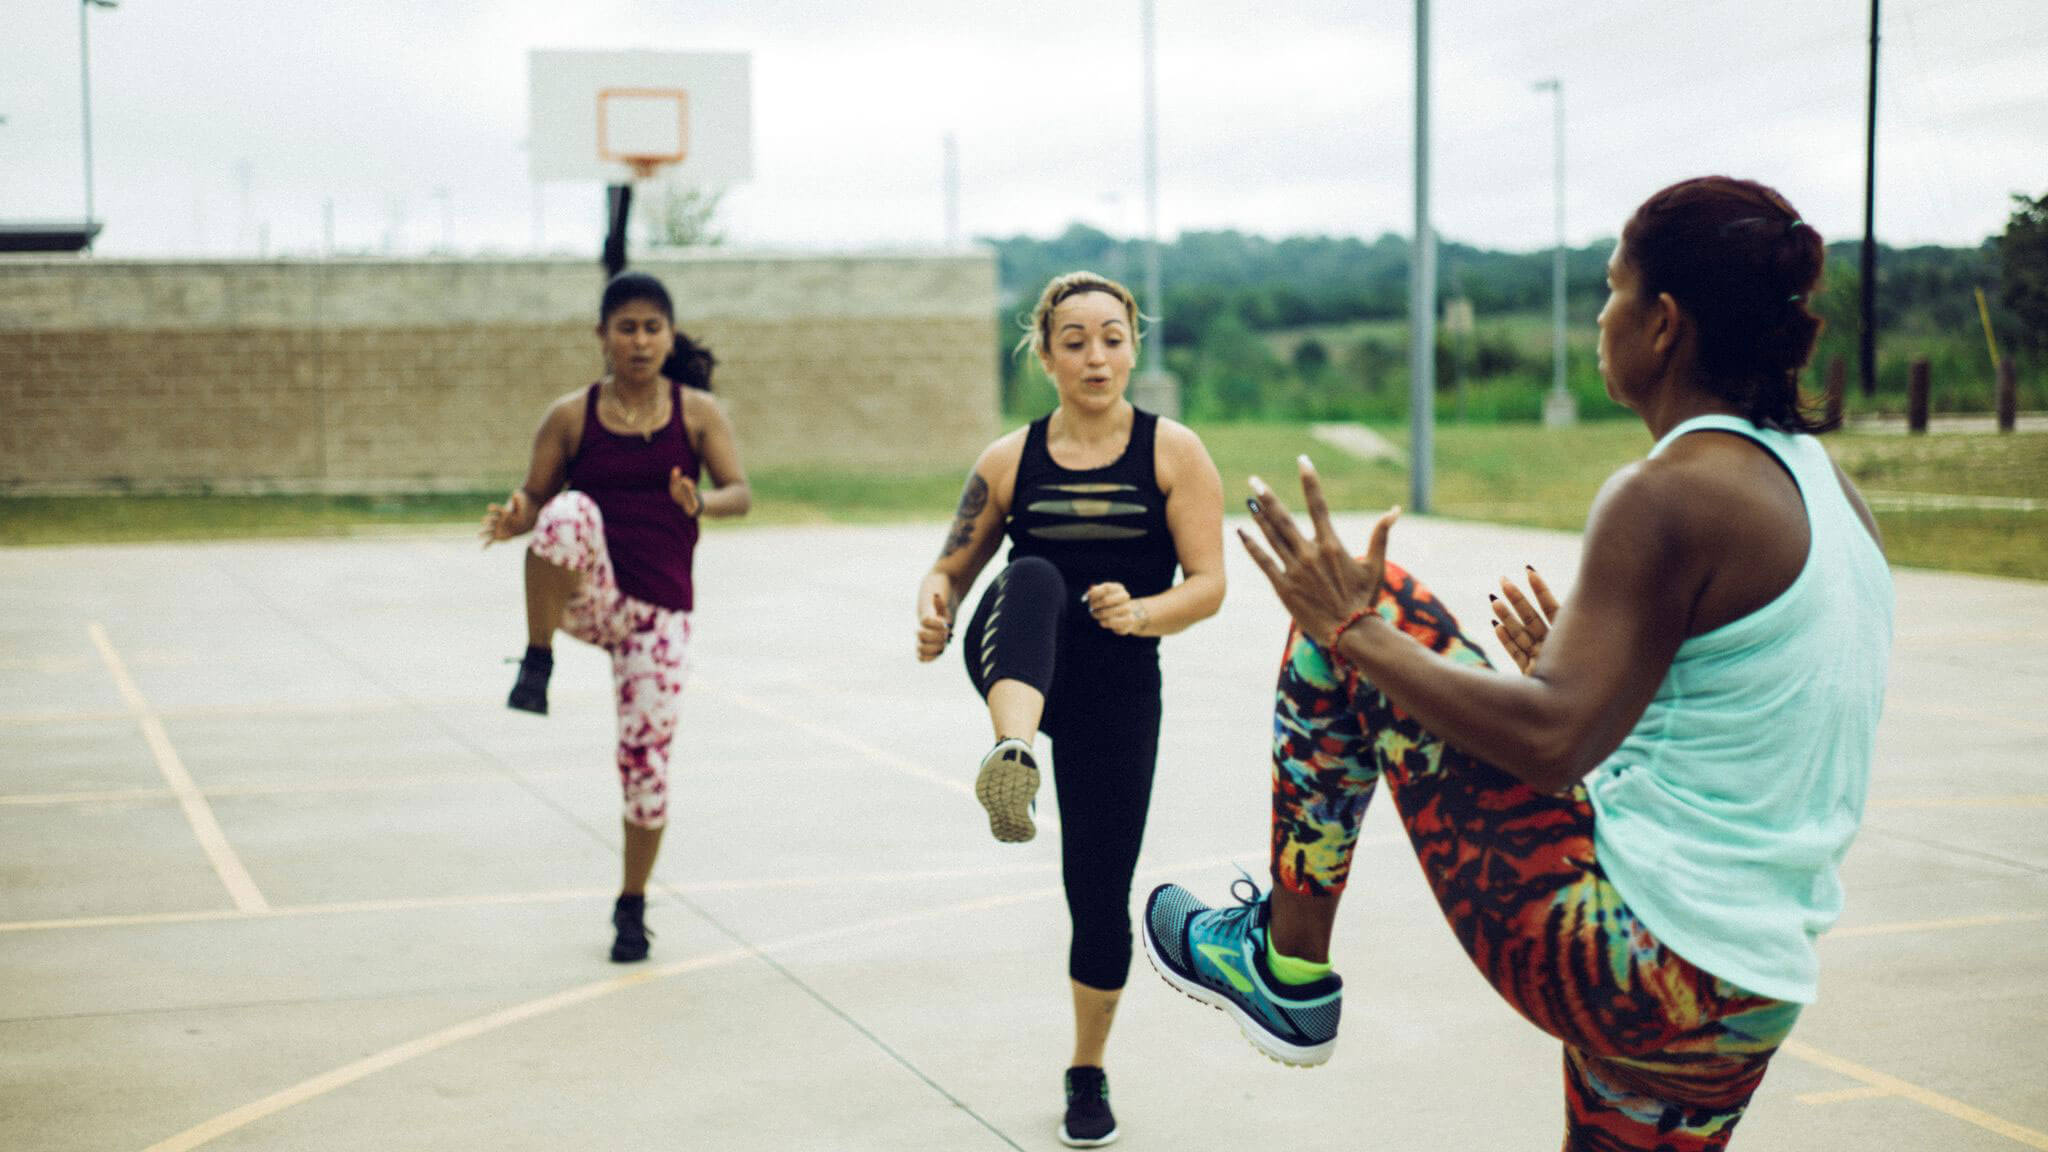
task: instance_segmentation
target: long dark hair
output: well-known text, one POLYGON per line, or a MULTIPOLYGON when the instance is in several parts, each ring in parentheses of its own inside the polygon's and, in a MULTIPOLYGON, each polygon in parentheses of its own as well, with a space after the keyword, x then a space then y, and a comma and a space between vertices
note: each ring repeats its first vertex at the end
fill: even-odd
POLYGON ((712 374, 717 361, 707 346, 697 343, 675 326, 672 298, 665 286, 658 278, 644 272, 624 271, 613 277, 605 286, 600 304, 600 325, 607 323, 612 314, 629 302, 645 301, 654 305, 669 321, 674 339, 672 350, 662 367, 662 375, 685 386, 708 392, 712 390, 712 374))
POLYGON ((1711 175, 1677 183, 1654 194, 1635 211, 1622 232, 1622 254, 1640 274, 1646 300, 1668 292, 1697 326, 1699 362, 1708 390, 1738 407, 1753 423, 1793 432, 1818 433, 1840 425, 1840 413, 1829 415, 1821 403, 1802 394, 1797 381, 1811 356, 1824 322, 1809 309, 1826 257, 1821 237, 1777 191, 1758 182, 1711 175))

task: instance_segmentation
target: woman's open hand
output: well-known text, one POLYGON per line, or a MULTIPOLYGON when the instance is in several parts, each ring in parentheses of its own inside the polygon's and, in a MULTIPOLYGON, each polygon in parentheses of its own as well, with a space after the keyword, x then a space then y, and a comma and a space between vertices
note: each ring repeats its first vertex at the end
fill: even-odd
POLYGON ((1274 492, 1256 477, 1250 479, 1255 496, 1246 503, 1272 551, 1271 555, 1240 528, 1239 536, 1255 563, 1261 568, 1302 633, 1318 643, 1330 644, 1339 626, 1371 608, 1381 585, 1389 532, 1400 511, 1395 507, 1375 522, 1365 557, 1355 558, 1336 535, 1315 468, 1305 455, 1298 459, 1304 498, 1316 534, 1313 539, 1304 538, 1274 492))
POLYGON ((1528 674, 1559 614, 1559 605, 1546 583, 1532 566, 1527 568, 1529 586, 1534 603, 1506 578, 1501 581, 1502 597, 1489 597, 1491 611, 1495 613, 1494 632, 1521 671, 1528 674))
POLYGON ((487 505, 487 511, 482 520, 481 536, 485 549, 495 542, 511 539, 530 528, 533 509, 531 499, 522 488, 513 490, 503 505, 495 503, 487 505))

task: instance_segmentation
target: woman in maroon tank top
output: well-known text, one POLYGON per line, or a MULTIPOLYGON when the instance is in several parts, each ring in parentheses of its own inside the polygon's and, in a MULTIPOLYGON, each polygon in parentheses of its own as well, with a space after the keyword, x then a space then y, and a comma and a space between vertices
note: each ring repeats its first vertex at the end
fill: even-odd
POLYGON ((485 544, 535 532, 524 563, 528 644, 508 705, 545 715, 554 635, 558 629, 605 649, 611 656, 620 719, 617 761, 624 797, 624 882, 612 916, 616 931, 611 960, 628 963, 647 956, 643 897, 666 823, 667 764, 679 707, 694 600, 692 568, 700 518, 743 515, 751 501, 732 427, 709 391, 712 357, 674 329, 671 297, 653 276, 628 271, 605 287, 597 330, 610 371, 603 379, 555 400, 541 422, 526 480, 502 505, 491 504, 483 523, 485 544), (700 471, 709 471, 709 486, 699 490, 700 471))

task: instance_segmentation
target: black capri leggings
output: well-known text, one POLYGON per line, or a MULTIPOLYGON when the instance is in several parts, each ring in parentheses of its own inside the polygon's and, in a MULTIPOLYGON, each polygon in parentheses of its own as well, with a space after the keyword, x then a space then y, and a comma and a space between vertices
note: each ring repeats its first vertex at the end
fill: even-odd
POLYGON ((1104 990, 1120 989, 1126 981, 1132 954, 1129 889, 1143 838, 1156 759, 1161 710, 1157 640, 1115 636, 1093 621, 1054 564, 1040 557, 1024 557, 1005 567, 983 595, 966 631, 963 652, 973 685, 985 698, 992 683, 1012 678, 1038 689, 1047 697, 1041 728, 1052 740, 1054 777, 1061 825, 1063 880, 1072 926, 1068 974, 1078 983, 1104 990))

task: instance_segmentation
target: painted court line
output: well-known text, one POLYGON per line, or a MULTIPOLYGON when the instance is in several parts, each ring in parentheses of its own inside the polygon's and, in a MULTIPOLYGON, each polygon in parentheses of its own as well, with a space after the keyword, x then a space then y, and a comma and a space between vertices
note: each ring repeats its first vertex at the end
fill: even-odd
POLYGON ((1894 1097, 1894 1093, 1888 1089, 1866 1085, 1860 1087, 1830 1091, 1812 1092, 1800 1094, 1796 1098, 1800 1103, 1812 1105, 1859 1102, 1894 1097))
POLYGON ((2012 914, 1989 914, 1975 916, 1881 923, 1834 928, 1822 940, 1936 931, 2037 922, 2048 918, 2048 913, 2016 913, 2012 914))
MULTIPOLYGON (((1061 896, 1064 889, 1056 886, 1019 893, 987 897, 796 935, 753 948, 733 948, 579 986, 451 1026, 382 1051, 301 1082, 220 1115, 148 1147, 144 1152, 187 1152, 258 1121, 420 1057, 506 1027, 662 979, 935 918, 987 910, 1061 896)), ((1181 873, 1231 862, 1229 857, 1145 870, 1152 875, 1181 873)))
MULTIPOLYGON (((966 781, 942 774, 831 728, 777 709, 738 692, 692 679, 694 684, 753 712, 805 732, 813 737, 839 745, 891 770, 973 798, 973 787, 966 781)), ((1038 806, 1033 819, 1041 829, 1056 829, 1060 826, 1057 814, 1049 804, 1038 806)))
POLYGON ((109 670, 122 697, 140 726, 169 789, 175 794, 197 839, 238 910, 257 913, 268 908, 267 902, 229 844, 212 811, 187 772, 160 721, 138 689, 100 623, 95 621, 88 625, 89 635, 109 670))
MULTIPOLYGON (((205 798, 225 798, 312 795, 417 790, 442 786, 469 786, 506 783, 505 774, 497 772, 469 772, 357 778, 281 781, 209 787, 197 790, 205 798)), ((0 795, 0 806, 42 806, 178 799, 178 794, 167 788, 139 788, 92 791, 32 793, 0 795)), ((528 780, 570 776, 573 770, 564 769, 523 773, 528 780)))
MULTIPOLYGON (((269 907, 252 912, 224 909, 0 922, 0 933, 117 927, 130 927, 456 908, 566 902, 615 896, 616 887, 591 887, 436 897, 396 898, 269 907)), ((849 873, 663 885, 687 896, 749 891, 790 890, 889 883, 930 883, 936 881, 984 879, 1058 872, 1058 862, 1037 864, 892 872, 849 873)))
POLYGON ((1789 1040, 1780 1048, 1783 1053, 1857 1081, 1885 1096, 1902 1096, 1935 1111, 2004 1137, 2029 1148, 2048 1152, 2048 1134, 2000 1118, 1936 1092, 1822 1051, 1800 1041, 1789 1040))
POLYGON ((1962 795, 1919 795, 1873 796, 1867 801, 1867 807, 1891 809, 1988 808, 2021 808, 2048 807, 2048 794, 2010 794, 1962 795))

